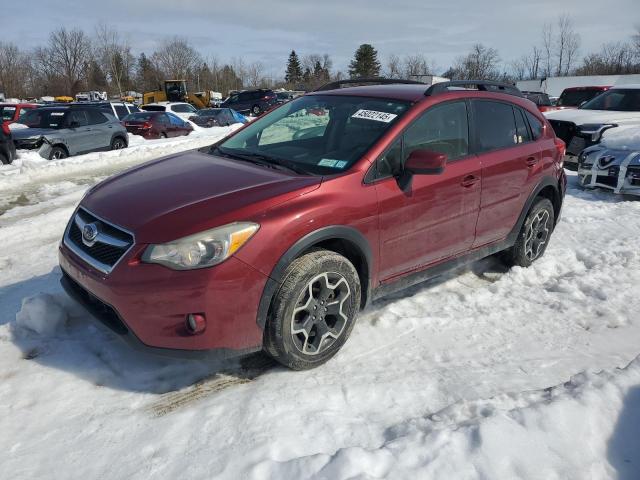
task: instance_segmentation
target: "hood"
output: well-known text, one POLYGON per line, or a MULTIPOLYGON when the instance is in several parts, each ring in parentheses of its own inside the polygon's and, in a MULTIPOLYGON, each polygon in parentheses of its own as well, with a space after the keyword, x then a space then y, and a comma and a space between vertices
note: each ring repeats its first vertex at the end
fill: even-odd
POLYGON ((606 123, 629 124, 636 123, 640 124, 640 112, 629 112, 615 111, 597 110, 575 109, 565 109, 556 111, 544 112, 545 117, 549 120, 569 121, 577 125, 588 124, 599 124, 606 123))
POLYGON ((256 219, 268 208, 317 188, 321 182, 321 177, 301 176, 282 170, 277 170, 239 161, 214 156, 196 151, 189 151, 144 164, 108 179, 92 188, 82 201, 82 205, 95 214, 134 233, 138 243, 157 243, 169 241, 203 230, 235 221, 256 219))
POLYGON ((52 134, 54 134, 58 131, 54 129, 42 128, 30 128, 19 128, 11 130, 12 134, 14 140, 18 140, 30 138, 35 138, 52 134))

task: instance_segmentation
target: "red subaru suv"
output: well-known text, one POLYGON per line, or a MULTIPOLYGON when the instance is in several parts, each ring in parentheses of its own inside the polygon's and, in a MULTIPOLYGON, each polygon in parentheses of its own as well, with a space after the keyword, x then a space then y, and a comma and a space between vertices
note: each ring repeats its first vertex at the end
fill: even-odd
POLYGON ((457 266, 501 251, 505 262, 527 267, 544 253, 560 214, 567 181, 561 164, 565 146, 538 110, 513 87, 489 82, 450 82, 429 87, 411 82, 381 81, 377 85, 349 86, 349 81, 329 86, 285 104, 210 147, 165 157, 123 172, 90 189, 71 218, 59 248, 63 287, 107 325, 133 342, 159 352, 211 350, 239 354, 262 349, 283 364, 294 369, 312 368, 330 359, 347 340, 359 310, 374 299, 457 266))

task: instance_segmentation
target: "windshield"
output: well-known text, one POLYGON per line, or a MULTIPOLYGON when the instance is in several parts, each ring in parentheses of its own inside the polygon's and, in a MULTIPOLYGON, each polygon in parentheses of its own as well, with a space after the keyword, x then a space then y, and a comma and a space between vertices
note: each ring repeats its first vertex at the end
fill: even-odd
POLYGON ((254 158, 266 163, 278 164, 285 163, 293 170, 316 175, 334 174, 347 170, 409 109, 410 103, 401 101, 352 96, 308 95, 292 101, 259 119, 214 149, 211 153, 232 156, 236 155, 246 159, 254 158))
POLYGON ((640 89, 612 89, 594 98, 582 106, 581 109, 596 110, 623 111, 631 112, 632 111, 640 111, 640 89))
POLYGON ((558 100, 557 105, 560 106, 564 106, 577 107, 584 102, 592 99, 603 91, 599 90, 578 90, 568 91, 564 90, 558 100))
POLYGON ((68 111, 66 110, 42 109, 33 109, 26 112, 20 119, 20 123, 32 128, 43 128, 58 129, 63 128, 65 118, 68 111))

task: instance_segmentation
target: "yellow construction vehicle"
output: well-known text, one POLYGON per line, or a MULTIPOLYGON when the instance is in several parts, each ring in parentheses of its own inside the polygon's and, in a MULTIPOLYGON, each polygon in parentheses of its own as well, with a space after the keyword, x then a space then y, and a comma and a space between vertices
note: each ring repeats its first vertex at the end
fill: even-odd
POLYGON ((216 92, 207 91, 194 93, 187 92, 186 80, 164 80, 164 89, 143 93, 143 104, 162 102, 166 101, 173 102, 188 102, 197 109, 208 108, 211 106, 212 95, 216 92))

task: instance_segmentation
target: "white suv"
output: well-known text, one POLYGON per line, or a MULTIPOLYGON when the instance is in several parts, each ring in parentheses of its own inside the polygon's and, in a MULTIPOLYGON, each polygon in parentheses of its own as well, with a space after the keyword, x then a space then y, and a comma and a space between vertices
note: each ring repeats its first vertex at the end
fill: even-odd
POLYGON ((640 125, 640 84, 632 84, 615 86, 584 104, 577 109, 570 109, 545 112, 544 114, 551 124, 557 136, 566 142, 567 148, 567 154, 565 158, 565 164, 571 167, 577 168, 579 155, 585 148, 598 143, 607 129, 622 125, 640 125))
POLYGON ((196 113, 197 109, 190 104, 185 102, 158 102, 156 103, 152 103, 141 106, 141 109, 147 111, 161 111, 170 112, 176 115, 185 121, 188 121, 190 117, 196 113))

